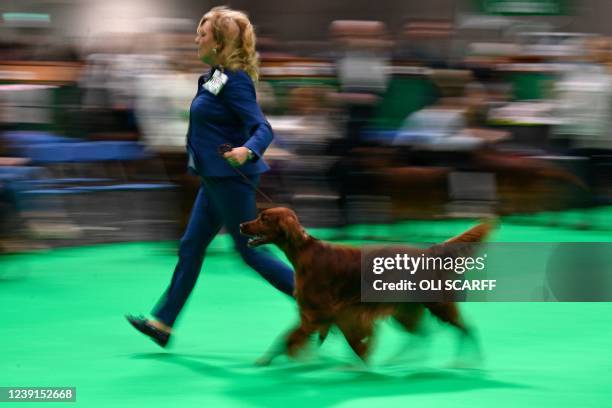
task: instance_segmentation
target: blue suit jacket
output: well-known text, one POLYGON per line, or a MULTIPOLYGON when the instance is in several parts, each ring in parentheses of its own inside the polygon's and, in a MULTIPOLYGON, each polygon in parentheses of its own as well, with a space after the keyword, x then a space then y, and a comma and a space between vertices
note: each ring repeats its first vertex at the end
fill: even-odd
POLYGON ((247 73, 241 70, 235 71, 224 70, 228 80, 217 96, 203 88, 203 84, 210 79, 217 68, 214 68, 206 74, 201 76, 198 81, 198 91, 192 102, 190 109, 189 129, 187 135, 187 149, 193 160, 192 164, 196 173, 204 177, 238 176, 236 172, 219 153, 219 146, 228 143, 235 147, 244 146, 253 151, 254 157, 238 168, 243 174, 260 174, 270 169, 261 157, 273 138, 272 128, 265 118, 257 103, 254 85, 247 73))

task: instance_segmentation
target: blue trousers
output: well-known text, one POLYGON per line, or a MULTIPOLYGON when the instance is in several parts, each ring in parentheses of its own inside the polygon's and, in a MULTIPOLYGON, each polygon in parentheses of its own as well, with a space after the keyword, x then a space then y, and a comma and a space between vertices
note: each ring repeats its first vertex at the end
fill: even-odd
MULTIPOLYGON (((154 309, 152 315, 168 326, 172 326, 191 292, 200 273, 206 249, 223 225, 231 236, 237 250, 245 262, 276 288, 289 296, 293 296, 294 284, 294 274, 291 268, 276 258, 264 248, 249 248, 247 244, 248 238, 240 233, 239 225, 244 222, 255 219, 257 215, 254 189, 241 177, 205 177, 199 190, 186 231, 180 242, 178 254, 179 258, 170 285, 154 309)), ((258 184, 259 175, 249 177, 254 186, 258 184)))

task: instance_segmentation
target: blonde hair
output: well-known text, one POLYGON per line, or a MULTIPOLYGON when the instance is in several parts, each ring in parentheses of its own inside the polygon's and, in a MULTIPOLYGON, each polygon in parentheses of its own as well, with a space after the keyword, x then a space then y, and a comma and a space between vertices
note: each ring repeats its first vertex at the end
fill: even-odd
POLYGON ((255 48, 256 38, 253 26, 248 17, 244 12, 233 10, 224 6, 220 6, 213 8, 203 16, 199 23, 198 27, 202 26, 206 21, 210 22, 214 39, 219 45, 220 49, 217 55, 217 60, 219 64, 231 70, 244 70, 251 78, 255 83, 258 79, 259 62, 257 57, 255 48))

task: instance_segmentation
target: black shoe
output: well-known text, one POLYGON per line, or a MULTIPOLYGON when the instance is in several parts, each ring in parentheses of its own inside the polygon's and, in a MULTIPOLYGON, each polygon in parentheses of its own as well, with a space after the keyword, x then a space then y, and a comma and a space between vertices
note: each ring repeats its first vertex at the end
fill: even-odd
POLYGON ((152 326, 143 316, 136 317, 131 315, 127 315, 125 316, 129 323, 139 331, 144 334, 148 336, 155 342, 162 347, 166 347, 168 343, 170 338, 170 334, 152 326))

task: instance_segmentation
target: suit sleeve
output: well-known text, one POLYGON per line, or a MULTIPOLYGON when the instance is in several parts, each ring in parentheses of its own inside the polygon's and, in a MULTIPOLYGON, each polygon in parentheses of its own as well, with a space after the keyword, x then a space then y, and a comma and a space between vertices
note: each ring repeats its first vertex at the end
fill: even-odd
POLYGON ((248 131, 250 137, 243 146, 249 148, 254 154, 252 161, 257 161, 263 154, 272 141, 273 137, 273 132, 271 126, 265 118, 256 100, 256 95, 254 86, 252 81, 245 73, 241 72, 231 76, 220 95, 227 107, 239 117, 248 131))

